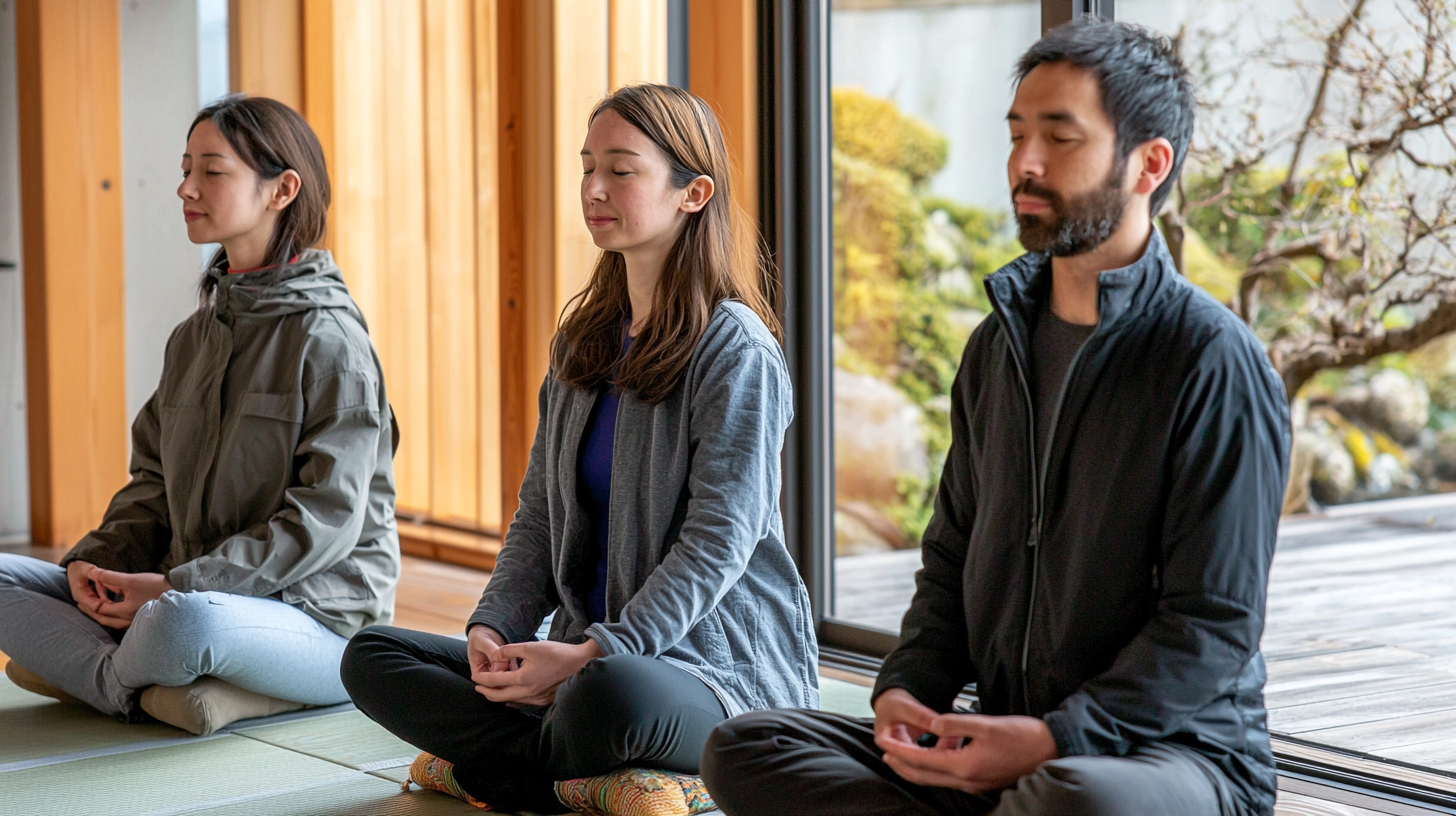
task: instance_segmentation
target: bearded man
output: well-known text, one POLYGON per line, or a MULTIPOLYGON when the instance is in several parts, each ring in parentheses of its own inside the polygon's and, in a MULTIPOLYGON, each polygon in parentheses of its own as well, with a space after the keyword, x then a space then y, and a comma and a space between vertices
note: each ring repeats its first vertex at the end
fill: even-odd
POLYGON ((727 814, 911 814, 1251 816, 1273 812, 1275 775, 1263 701, 1264 664, 1258 648, 1286 471, 1290 421, 1283 387, 1249 329, 1223 306, 1181 277, 1152 221, 1170 192, 1191 138, 1195 105, 1188 75, 1166 40, 1125 24, 1081 20, 1055 29, 1022 56, 1008 121, 1012 143, 1007 173, 1025 254, 985 281, 995 311, 971 336, 952 391, 951 441, 912 603, 874 689, 874 721, 812 711, 758 711, 721 724, 705 748, 703 776, 718 805, 727 814), (976 683, 979 712, 957 711, 953 704, 966 683, 976 683))

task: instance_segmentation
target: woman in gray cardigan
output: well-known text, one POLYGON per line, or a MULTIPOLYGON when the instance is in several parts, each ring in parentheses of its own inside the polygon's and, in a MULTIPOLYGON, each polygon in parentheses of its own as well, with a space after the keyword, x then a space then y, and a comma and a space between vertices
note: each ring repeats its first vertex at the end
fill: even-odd
POLYGON ((401 559, 393 515, 392 424, 380 369, 361 316, 328 252, 310 248, 323 237, 330 187, 322 151, 311 129, 297 113, 270 98, 229 97, 199 112, 189 133, 179 194, 191 241, 222 244, 205 278, 201 306, 174 330, 167 345, 160 384, 133 423, 130 481, 115 495, 99 525, 57 564, 0 553, 0 650, 11 658, 6 672, 20 686, 67 701, 78 700, 127 722, 153 717, 201 734, 238 719, 348 700, 337 670, 348 637, 367 624, 390 621, 401 559))
POLYGON ((695 775, 704 741, 715 724, 741 712, 772 707, 817 706, 816 647, 807 596, 785 545, 779 505, 781 448, 792 411, 790 385, 762 272, 734 236, 726 147, 709 106, 675 87, 636 84, 619 90, 596 106, 583 152, 582 204, 586 223, 602 253, 589 283, 564 318, 553 343, 552 368, 540 391, 538 427, 514 519, 465 640, 374 626, 355 636, 344 658, 343 679, 359 709, 424 752, 412 766, 412 781, 496 809, 557 813, 588 798, 610 806, 611 796, 675 798, 679 812, 694 812, 709 803, 695 775), (547 640, 536 640, 537 627, 554 612, 547 640), (654 769, 674 774, 631 771, 603 777, 621 768, 654 769))

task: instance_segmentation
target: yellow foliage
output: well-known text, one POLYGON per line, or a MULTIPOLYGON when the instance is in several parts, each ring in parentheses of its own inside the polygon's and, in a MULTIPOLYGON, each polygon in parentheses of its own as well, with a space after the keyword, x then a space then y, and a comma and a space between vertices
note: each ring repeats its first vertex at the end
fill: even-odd
POLYGON ((1375 458, 1376 452, 1370 440, 1363 431, 1347 423, 1343 433, 1344 445, 1354 461, 1357 470, 1362 477, 1367 474, 1370 466, 1375 458))
POLYGON ((1238 291, 1242 270, 1228 263, 1210 249, 1199 234, 1191 228, 1185 228, 1183 251, 1184 272, 1189 281, 1203 289, 1220 302, 1229 303, 1238 291))
POLYGON ((847 155, 877 165, 905 173, 914 184, 923 183, 943 167, 948 159, 948 140, 929 125, 914 117, 904 114, 891 101, 871 96, 857 88, 836 88, 832 90, 833 131, 833 148, 847 155))

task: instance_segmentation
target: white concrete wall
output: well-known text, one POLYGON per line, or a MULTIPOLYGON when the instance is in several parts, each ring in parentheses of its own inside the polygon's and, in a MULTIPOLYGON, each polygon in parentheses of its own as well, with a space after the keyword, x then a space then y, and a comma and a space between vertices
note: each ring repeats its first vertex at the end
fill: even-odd
POLYGON ((189 242, 176 189, 181 179, 181 156, 185 150, 187 130, 204 97, 203 85, 212 98, 227 90, 226 3, 222 0, 221 30, 216 29, 218 0, 121 0, 121 59, 125 234, 126 365, 128 421, 132 420, 154 391, 160 376, 166 340, 174 327, 195 309, 203 250, 189 242))
MULTIPOLYGON (((930 182, 933 193, 1002 212, 1010 208, 1005 166, 1009 143, 1004 117, 1012 95, 1011 76, 1015 61, 1040 35, 1040 1, 990 5, 972 4, 833 11, 830 26, 832 85, 857 86, 875 95, 894 100, 904 111, 926 120, 950 139, 949 161, 943 171, 930 182)), ((1214 30, 1233 30, 1238 43, 1246 47, 1274 33, 1297 14, 1297 0, 1117 0, 1118 17, 1173 35, 1196 9, 1202 22, 1214 30)), ((1302 110, 1296 102, 1311 91, 1307 76, 1264 72, 1245 81, 1259 86, 1266 103, 1261 110, 1261 120, 1277 124, 1302 110)), ((1304 0, 1315 14, 1338 14, 1341 0, 1304 0)), ((1382 6, 1375 16, 1392 17, 1395 9, 1382 6)), ((1299 53, 1308 57, 1319 56, 1306 45, 1299 53)))
POLYGON ((27 541, 29 532, 27 439, 26 434, 24 340, 21 253, 18 128, 14 11, 14 0, 0 0, 0 261, 17 263, 14 269, 0 268, 0 543, 18 543, 27 541))

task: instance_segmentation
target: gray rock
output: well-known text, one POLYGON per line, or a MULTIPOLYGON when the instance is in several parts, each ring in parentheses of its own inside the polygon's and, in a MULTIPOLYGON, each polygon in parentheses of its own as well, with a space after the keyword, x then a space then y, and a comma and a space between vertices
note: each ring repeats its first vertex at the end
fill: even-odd
POLYGON ((1395 369, 1383 369, 1371 376, 1367 382, 1351 384, 1337 392, 1334 399, 1334 408, 1346 417, 1358 420, 1403 444, 1414 444, 1429 420, 1430 398, 1426 385, 1395 369))
POLYGON ((1310 491, 1314 500, 1322 504, 1338 504, 1349 500, 1357 487, 1357 475, 1354 459, 1335 434, 1313 430, 1299 431, 1297 444, 1308 450, 1311 458, 1310 481, 1310 491))
POLYGON ((1448 481, 1456 481, 1456 429, 1450 429, 1439 434, 1436 441, 1434 457, 1434 470, 1437 478, 1448 481))
POLYGON ((1419 488, 1419 479, 1394 455, 1382 452, 1375 457, 1367 470, 1365 487, 1369 498, 1373 499, 1407 494, 1419 488))
POLYGON ((837 508, 834 516, 835 552, 836 556, 852 556, 891 551, 897 549, 888 541, 880 536, 857 516, 837 508))
POLYGON ((875 377, 851 372, 835 367, 834 374, 836 498, 841 503, 857 500, 874 507, 889 507, 902 501, 896 479, 902 475, 928 481, 931 474, 921 409, 896 387, 875 377))

